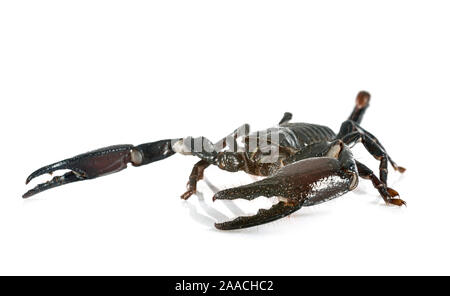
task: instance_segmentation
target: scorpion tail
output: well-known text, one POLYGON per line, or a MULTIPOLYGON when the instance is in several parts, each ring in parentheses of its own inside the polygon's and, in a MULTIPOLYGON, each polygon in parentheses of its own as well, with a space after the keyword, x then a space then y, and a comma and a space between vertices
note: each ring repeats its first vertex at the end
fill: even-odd
POLYGON ((103 148, 76 156, 47 166, 41 168, 32 173, 26 180, 26 185, 35 178, 39 176, 47 173, 51 174, 58 170, 71 170, 61 176, 55 176, 49 181, 38 185, 24 194, 22 198, 27 198, 46 190, 66 184, 83 180, 92 179, 120 171, 126 168, 129 162, 134 166, 140 166, 164 159, 176 153, 172 148, 172 144, 180 140, 176 139, 174 140, 164 140, 138 145, 140 146, 126 145, 116 145, 103 148))
POLYGON ((369 106, 370 97, 371 97, 369 93, 365 91, 360 91, 357 96, 356 99, 356 104, 349 118, 349 120, 351 120, 359 124, 362 120, 364 114, 366 110, 369 106))

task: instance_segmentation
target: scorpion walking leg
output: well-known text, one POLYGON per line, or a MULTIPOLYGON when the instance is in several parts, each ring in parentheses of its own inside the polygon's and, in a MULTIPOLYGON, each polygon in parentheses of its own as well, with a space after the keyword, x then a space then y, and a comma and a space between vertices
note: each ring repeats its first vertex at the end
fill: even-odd
POLYGON ((292 113, 288 112, 285 112, 283 117, 279 123, 279 125, 281 125, 288 122, 292 119, 293 116, 292 113))
MULTIPOLYGON (((378 144, 383 151, 387 151, 386 150, 377 138, 372 134, 366 130, 360 127, 361 130, 363 130, 365 134, 369 137, 377 144, 378 144)), ((406 170, 406 169, 402 167, 397 165, 392 159, 389 155, 386 155, 393 168, 401 173, 405 172, 406 170)))
MULTIPOLYGON (((406 170, 402 167, 397 165, 387 153, 385 149, 376 137, 367 131, 362 128, 359 124, 361 123, 363 116, 365 112, 369 106, 370 99, 370 95, 367 91, 362 91, 357 94, 356 100, 356 104, 352 112, 347 121, 342 124, 341 129, 339 133, 336 138, 342 139, 345 136, 349 136, 350 133, 357 131, 361 134, 364 134, 379 146, 378 149, 373 145, 369 143, 368 146, 374 147, 368 152, 375 150, 379 150, 383 151, 387 160, 383 159, 380 165, 380 170, 384 170, 387 166, 386 162, 389 161, 395 170, 402 173, 406 170)), ((387 178, 387 172, 383 173, 387 178)), ((369 150, 369 148, 365 147, 369 150)), ((378 156, 375 157, 378 158, 378 156)))
POLYGON ((26 184, 36 177, 47 173, 51 174, 58 170, 69 170, 71 171, 61 176, 56 176, 50 181, 38 185, 24 194, 23 197, 27 198, 38 193, 55 187, 74 182, 92 179, 120 171, 126 168, 129 162, 134 166, 139 166, 167 158, 175 153, 172 149, 172 144, 178 140, 174 140, 164 140, 150 143, 142 144, 138 146, 128 145, 118 145, 103 148, 76 156, 41 168, 32 173, 26 180, 26 184))
POLYGON ((388 173, 387 166, 389 161, 395 170, 396 170, 402 173, 407 169, 397 165, 388 154, 377 138, 362 128, 357 124, 351 121, 347 121, 342 124, 341 129, 337 137, 342 139, 345 143, 349 145, 361 141, 369 153, 375 158, 380 161, 380 181, 387 185, 387 179, 388 173))
POLYGON ((380 161, 379 171, 380 177, 381 182, 386 185, 387 183, 388 170, 387 167, 388 162, 387 153, 374 141, 369 137, 363 134, 362 138, 362 142, 365 147, 370 154, 375 158, 380 161))
MULTIPOLYGON (((197 182, 203 179, 204 174, 204 170, 211 165, 211 159, 215 159, 217 155, 215 151, 219 151, 223 149, 228 146, 235 150, 232 151, 237 151, 237 138, 248 135, 250 131, 250 127, 248 124, 244 124, 235 130, 229 135, 225 137, 219 141, 214 145, 215 150, 214 152, 209 153, 204 151, 201 153, 193 154, 205 158, 196 163, 193 168, 189 178, 187 191, 181 195, 181 198, 187 200, 191 196, 196 193, 197 186, 197 182)), ((202 141, 207 143, 205 144, 209 146, 212 145, 210 141, 202 137, 202 141)))
POLYGON ((204 170, 211 164, 203 160, 201 160, 195 164, 190 175, 189 180, 187 185, 188 189, 185 193, 181 195, 181 198, 186 200, 191 196, 196 193, 197 187, 197 182, 203 179, 204 174, 204 170))
POLYGON ((387 204, 391 204, 399 206, 406 205, 406 202, 398 198, 394 197, 399 196, 398 192, 393 189, 388 187, 383 183, 374 175, 373 171, 363 164, 357 161, 356 160, 356 164, 358 169, 359 176, 365 179, 371 180, 373 185, 379 192, 382 197, 387 204))

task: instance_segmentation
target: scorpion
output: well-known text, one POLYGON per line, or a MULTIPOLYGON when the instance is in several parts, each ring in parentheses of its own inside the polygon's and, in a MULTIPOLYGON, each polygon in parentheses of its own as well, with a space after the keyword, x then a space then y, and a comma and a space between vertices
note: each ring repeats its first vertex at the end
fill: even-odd
POLYGON ((175 154, 192 155, 201 159, 193 166, 187 186, 187 191, 180 197, 186 200, 197 191, 197 182, 203 179, 205 169, 212 165, 229 172, 243 171, 248 174, 264 178, 249 184, 218 191, 213 197, 213 201, 241 199, 252 200, 260 196, 277 198, 278 202, 268 209, 260 209, 255 215, 238 217, 230 221, 215 224, 216 229, 227 230, 251 227, 267 223, 288 216, 304 206, 313 206, 335 198, 355 189, 359 182, 359 177, 370 180, 385 202, 390 205, 401 206, 407 204, 399 196, 397 191, 387 186, 388 162, 397 171, 403 173, 405 169, 395 163, 377 138, 361 126, 361 122, 370 100, 370 94, 364 90, 357 94, 355 107, 347 120, 342 123, 339 131, 336 135, 329 127, 306 123, 291 123, 292 113, 286 112, 277 126, 260 132, 250 133, 250 126, 245 124, 217 143, 213 143, 205 137, 168 139, 137 145, 115 145, 82 154, 41 168, 32 173, 26 180, 26 184, 38 176, 58 170, 70 171, 38 185, 24 194, 24 199, 46 190, 69 183, 91 179, 120 171, 126 168, 129 163, 137 167, 167 158, 175 154), (350 149, 360 141, 369 153, 380 162, 379 177, 368 167, 354 158, 350 149), (245 146, 244 150, 236 147, 238 137, 245 146), (277 151, 270 161, 267 161, 269 151, 277 151), (192 144, 200 143, 199 149, 192 149, 192 144))

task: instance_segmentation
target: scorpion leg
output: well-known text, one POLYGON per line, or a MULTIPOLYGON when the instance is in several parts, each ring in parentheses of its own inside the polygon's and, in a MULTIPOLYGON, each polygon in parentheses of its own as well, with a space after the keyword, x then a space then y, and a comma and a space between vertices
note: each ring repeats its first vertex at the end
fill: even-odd
POLYGON ((377 138, 370 133, 365 130, 357 124, 351 121, 347 121, 343 123, 343 124, 339 133, 337 137, 342 139, 345 143, 349 145, 361 141, 369 153, 375 158, 380 161, 380 180, 385 184, 387 184, 388 169, 387 171, 388 162, 390 162, 394 169, 402 173, 407 169, 397 165, 387 153, 385 149, 381 144, 377 138))
POLYGON ((32 173, 26 180, 26 184, 36 177, 47 173, 51 174, 58 170, 69 170, 71 171, 61 176, 56 176, 49 181, 38 185, 24 194, 23 197, 27 198, 40 192, 69 183, 91 179, 120 171, 126 168, 129 162, 134 166, 139 166, 167 158, 175 153, 172 149, 172 143, 179 141, 178 140, 164 140, 150 143, 142 144, 138 146, 128 145, 118 145, 103 148, 76 156, 41 168, 32 173))
MULTIPOLYGON (((370 98, 370 94, 365 91, 360 91, 356 98, 356 104, 352 112, 347 121, 342 124, 340 131, 336 137, 336 138, 341 139, 344 137, 351 137, 355 138, 354 135, 349 136, 358 130, 359 134, 364 134, 371 139, 364 142, 368 142, 366 148, 373 156, 381 161, 380 166, 380 175, 381 181, 386 183, 387 177, 387 161, 389 161, 395 170, 403 173, 406 169, 402 167, 397 165, 387 153, 385 149, 376 137, 367 131, 362 128, 359 124, 361 123, 363 116, 366 110, 369 106, 370 98), (379 156, 380 151, 382 151, 383 156, 379 156), (375 144, 370 143, 375 141, 375 144)), ((356 141, 360 140, 356 136, 356 141)), ((363 144, 365 139, 360 139, 363 140, 363 144)))
POLYGON ((381 182, 386 185, 387 183, 388 170, 387 167, 388 162, 387 153, 372 139, 366 135, 362 135, 362 142, 365 147, 370 154, 375 158, 380 161, 379 171, 380 177, 381 182))
POLYGON ((267 210, 263 209, 253 216, 243 217, 239 217, 231 221, 215 224, 216 228, 226 230, 250 227, 270 222, 286 216, 300 209, 303 204, 310 203, 310 205, 328 200, 339 196, 355 188, 358 182, 358 177, 356 171, 356 167, 350 152, 346 151, 340 154, 339 159, 328 157, 322 157, 305 159, 288 165, 283 167, 272 176, 262 180, 246 185, 221 191, 215 194, 212 200, 231 200, 240 198, 250 200, 254 199, 260 196, 270 197, 277 196, 281 201, 267 210))
POLYGON ((379 192, 382 197, 386 203, 398 206, 406 205, 406 202, 398 198, 394 197, 399 196, 398 192, 393 189, 388 187, 383 183, 374 175, 373 171, 363 164, 357 161, 356 160, 356 164, 358 169, 359 176, 365 179, 371 180, 373 185, 379 192))
POLYGON ((203 160, 201 160, 195 164, 190 175, 188 183, 188 187, 187 191, 183 194, 182 193, 181 198, 186 200, 191 196, 196 193, 197 187, 197 182, 203 179, 204 174, 204 170, 211 164, 203 160))
POLYGON ((281 125, 288 122, 292 119, 293 115, 291 114, 293 113, 285 112, 283 116, 283 117, 279 123, 279 125, 281 125))
MULTIPOLYGON (((191 196, 196 193, 197 182, 203 179, 204 170, 211 165, 211 161, 208 162, 206 159, 210 160, 216 157, 215 153, 208 154, 205 150, 202 154, 193 154, 205 158, 196 163, 193 168, 189 178, 187 191, 181 195, 181 198, 187 200, 191 196)), ((214 145, 215 151, 219 151, 227 147, 231 147, 235 152, 237 149, 237 138, 248 135, 250 131, 250 127, 248 124, 244 124, 235 130, 229 135, 225 137, 219 141, 214 145)), ((212 143, 208 140, 202 137, 202 141, 207 144, 205 146, 211 147, 212 143)))
POLYGON ((176 147, 175 150, 183 154, 187 154, 191 155, 198 156, 201 160, 195 164, 191 172, 187 186, 187 191, 181 195, 182 199, 186 200, 194 194, 196 193, 197 187, 197 182, 202 179, 204 174, 204 170, 212 164, 213 164, 217 156, 217 152, 215 149, 213 144, 207 139, 203 137, 198 138, 188 138, 180 140, 182 147, 180 148, 176 147), (186 144, 191 145, 186 148, 186 144))
MULTIPOLYGON (((378 144, 383 151, 387 151, 386 150, 377 138, 372 134, 366 130, 360 127, 368 137, 369 137, 377 144, 378 144)), ((388 160, 391 164, 393 168, 401 173, 405 172, 406 170, 406 169, 402 167, 397 165, 392 159, 389 155, 386 155, 388 160)))

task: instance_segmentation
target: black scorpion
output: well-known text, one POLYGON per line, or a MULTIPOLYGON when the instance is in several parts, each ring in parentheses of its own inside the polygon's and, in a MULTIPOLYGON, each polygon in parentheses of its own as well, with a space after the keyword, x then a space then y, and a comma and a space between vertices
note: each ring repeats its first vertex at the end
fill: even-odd
POLYGON ((64 160, 39 169, 31 174, 26 181, 27 185, 33 178, 43 174, 65 169, 70 171, 47 182, 38 185, 22 196, 27 198, 42 191, 73 182, 91 179, 122 170, 130 163, 134 166, 140 166, 164 159, 177 153, 201 158, 194 166, 190 175, 187 190, 181 197, 187 199, 196 192, 197 182, 203 178, 204 170, 211 165, 215 165, 224 170, 231 172, 243 171, 249 174, 267 177, 259 181, 246 185, 219 191, 214 195, 213 200, 254 199, 260 196, 271 197, 278 197, 279 202, 268 209, 260 209, 256 215, 239 217, 231 221, 214 224, 218 229, 226 230, 250 227, 270 222, 286 216, 298 210, 303 206, 312 206, 330 200, 356 188, 358 184, 358 176, 372 181, 373 185, 387 204, 402 206, 406 203, 397 197, 398 193, 387 185, 388 161, 396 171, 404 173, 405 169, 394 162, 376 137, 360 126, 361 121, 370 101, 370 94, 362 90, 357 96, 355 106, 349 118, 343 122, 337 135, 327 126, 304 123, 290 123, 292 113, 285 113, 277 127, 251 134, 249 125, 245 124, 215 144, 203 137, 171 139, 137 145, 117 145, 103 148, 64 160), (380 161, 379 178, 365 165, 354 159, 349 147, 360 141, 370 154, 380 161), (242 139, 243 147, 238 146, 237 138, 242 139))

